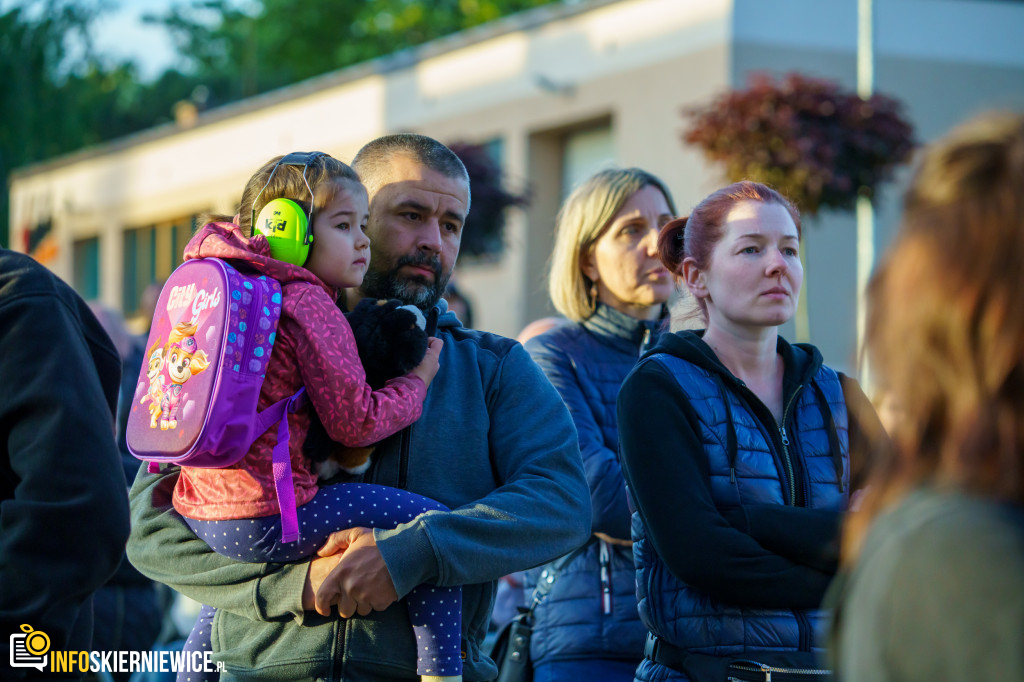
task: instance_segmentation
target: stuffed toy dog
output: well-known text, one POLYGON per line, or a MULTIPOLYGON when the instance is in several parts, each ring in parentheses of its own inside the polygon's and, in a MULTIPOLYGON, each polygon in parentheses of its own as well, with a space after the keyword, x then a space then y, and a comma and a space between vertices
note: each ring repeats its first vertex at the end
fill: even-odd
MULTIPOLYGON (((346 317, 353 332, 361 362, 369 385, 375 390, 380 389, 390 379, 407 374, 423 360, 428 344, 428 336, 433 333, 437 318, 437 309, 432 309, 429 321, 417 307, 406 305, 395 299, 362 299, 346 317)), ((342 471, 358 476, 369 468, 374 447, 347 447, 331 440, 314 411, 304 449, 316 467, 320 481, 325 482, 333 478, 342 471)))

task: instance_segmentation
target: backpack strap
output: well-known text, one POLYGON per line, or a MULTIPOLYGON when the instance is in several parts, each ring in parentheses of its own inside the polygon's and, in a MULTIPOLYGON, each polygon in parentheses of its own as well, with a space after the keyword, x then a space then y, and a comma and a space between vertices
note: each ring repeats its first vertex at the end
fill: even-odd
MULTIPOLYGON (((278 427, 277 432, 277 441, 272 452, 272 472, 282 520, 282 541, 287 543, 296 542, 299 538, 297 515, 297 505, 295 499, 293 477, 289 449, 290 433, 286 416, 303 408, 309 402, 304 387, 291 396, 278 401, 256 415, 252 438, 246 449, 276 423, 278 427)), ((149 473, 159 473, 159 463, 150 461, 147 468, 149 473)))
POLYGON ((290 438, 287 415, 303 408, 308 400, 304 387, 292 396, 278 401, 257 415, 257 438, 274 424, 278 422, 277 441, 273 449, 272 466, 276 493, 280 509, 282 526, 282 541, 287 543, 296 542, 299 538, 297 513, 289 448, 290 438))

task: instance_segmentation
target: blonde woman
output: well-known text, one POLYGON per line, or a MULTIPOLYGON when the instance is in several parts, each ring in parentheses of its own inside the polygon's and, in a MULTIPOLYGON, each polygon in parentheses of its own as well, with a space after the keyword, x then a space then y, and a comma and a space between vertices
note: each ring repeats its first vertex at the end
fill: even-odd
POLYGON ((552 302, 568 322, 531 339, 525 346, 560 393, 575 422, 592 501, 592 540, 561 570, 547 599, 536 609, 532 654, 536 682, 584 678, 590 682, 631 679, 642 654, 645 631, 637 612, 630 532, 630 513, 624 481, 617 458, 618 433, 614 406, 619 387, 641 353, 658 338, 673 285, 671 275, 658 258, 657 233, 676 213, 670 193, 662 181, 640 169, 630 168, 600 171, 572 193, 559 213, 549 284, 552 302))

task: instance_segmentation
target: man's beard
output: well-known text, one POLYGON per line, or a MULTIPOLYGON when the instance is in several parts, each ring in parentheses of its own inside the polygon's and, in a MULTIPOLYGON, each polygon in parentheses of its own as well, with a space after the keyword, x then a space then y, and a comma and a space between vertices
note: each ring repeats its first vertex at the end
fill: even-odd
POLYGON ((415 255, 401 256, 389 270, 375 270, 373 264, 375 259, 371 258, 370 266, 359 289, 367 297, 382 299, 397 299, 408 305, 413 305, 425 311, 430 309, 441 299, 452 272, 442 273, 440 257, 419 253, 415 255), (421 276, 402 277, 399 273, 401 267, 411 265, 428 268, 435 274, 432 282, 421 276))

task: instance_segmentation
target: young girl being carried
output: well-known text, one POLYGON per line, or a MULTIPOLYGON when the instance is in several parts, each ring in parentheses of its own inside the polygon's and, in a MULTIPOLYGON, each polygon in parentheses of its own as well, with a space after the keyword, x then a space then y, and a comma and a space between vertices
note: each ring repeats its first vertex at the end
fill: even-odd
MULTIPOLYGON (((335 304, 339 289, 360 286, 370 260, 369 240, 363 232, 368 216, 367 192, 352 169, 326 154, 314 153, 273 158, 249 179, 242 196, 239 226, 228 220, 206 224, 188 244, 184 258, 218 257, 241 269, 260 272, 282 283, 281 317, 258 403, 260 410, 305 388, 311 404, 332 438, 349 447, 370 445, 405 428, 419 418, 427 387, 437 372, 442 341, 431 337, 424 360, 410 374, 393 379, 376 392, 367 384, 351 328, 335 304), (308 251, 289 258, 300 266, 272 257, 270 243, 263 234, 251 235, 256 216, 267 203, 279 198, 293 200, 307 217, 313 238, 308 251)), ((448 511, 444 505, 404 490, 356 482, 318 487, 315 472, 301 450, 312 418, 307 408, 287 415, 291 436, 289 445, 300 534, 298 542, 284 543, 271 456, 278 429, 271 429, 255 442, 246 456, 235 465, 217 469, 182 467, 172 502, 196 534, 219 553, 242 562, 292 562, 315 554, 331 533, 352 527, 393 528, 424 513, 448 511)), ((410 592, 407 604, 417 643, 418 673, 426 680, 461 680, 461 588, 421 586, 410 592)), ((184 650, 188 652, 209 648, 214 608, 204 605, 184 650)))

